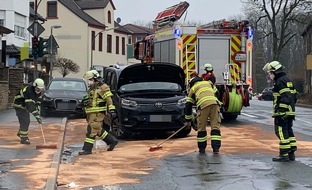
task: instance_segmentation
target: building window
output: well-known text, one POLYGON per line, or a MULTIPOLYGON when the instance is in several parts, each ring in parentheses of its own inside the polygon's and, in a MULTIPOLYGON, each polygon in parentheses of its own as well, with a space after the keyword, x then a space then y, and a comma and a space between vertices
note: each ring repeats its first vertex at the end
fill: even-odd
POLYGON ((47 4, 47 18, 53 18, 57 17, 57 1, 48 1, 47 4))
POLYGON ((91 46, 92 50, 95 50, 95 31, 92 31, 91 34, 91 46))
POLYGON ((129 35, 128 38, 128 44, 132 44, 132 36, 129 35))
POLYGON ((107 53, 112 53, 112 35, 109 35, 108 33, 107 38, 107 53))
POLYGON ((125 45, 126 47, 125 41, 125 37, 122 37, 122 55, 125 55, 125 45))
POLYGON ((4 19, 0 19, 0 26, 4 26, 4 19))
POLYGON ((142 39, 142 37, 136 37, 136 42, 143 40, 142 39))
POLYGON ((119 36, 116 36, 116 54, 119 54, 119 36))
POLYGON ((16 25, 14 27, 14 32, 15 36, 16 36, 24 38, 26 37, 25 32, 25 28, 17 25, 16 25))
POLYGON ((103 52, 102 51, 103 47, 103 34, 101 33, 99 33, 99 51, 103 52))
POLYGON ((107 15, 108 17, 108 23, 111 23, 111 12, 109 10, 107 15))

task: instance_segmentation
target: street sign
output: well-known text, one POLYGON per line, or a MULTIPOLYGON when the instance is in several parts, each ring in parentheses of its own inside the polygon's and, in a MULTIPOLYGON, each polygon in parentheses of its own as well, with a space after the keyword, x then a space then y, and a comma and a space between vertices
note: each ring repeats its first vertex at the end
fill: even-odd
POLYGON ((34 37, 36 35, 37 37, 44 32, 45 29, 41 24, 37 22, 33 22, 27 29, 34 37))
POLYGON ((59 45, 58 45, 56 40, 53 35, 50 35, 49 40, 48 38, 48 42, 50 49, 52 46, 52 49, 56 49, 59 48, 59 45))
POLYGON ((245 62, 247 58, 247 57, 245 52, 240 52, 242 51, 235 53, 234 57, 235 61, 240 62, 245 62))

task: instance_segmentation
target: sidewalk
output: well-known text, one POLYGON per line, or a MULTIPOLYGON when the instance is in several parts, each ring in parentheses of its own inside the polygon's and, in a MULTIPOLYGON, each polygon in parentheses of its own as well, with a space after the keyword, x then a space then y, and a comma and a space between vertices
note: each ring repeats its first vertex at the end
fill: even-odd
POLYGON ((62 152, 65 129, 67 118, 43 118, 43 128, 47 145, 48 144, 57 144, 57 149, 36 149, 36 145, 44 144, 40 127, 33 116, 31 116, 31 123, 29 129, 29 136, 31 144, 27 145, 20 144, 20 140, 16 135, 19 124, 14 109, 0 111, 0 128, 1 132, 0 145, 0 169, 1 173, 0 184, 0 189, 46 189, 51 190, 56 189, 56 179, 58 172, 62 152))

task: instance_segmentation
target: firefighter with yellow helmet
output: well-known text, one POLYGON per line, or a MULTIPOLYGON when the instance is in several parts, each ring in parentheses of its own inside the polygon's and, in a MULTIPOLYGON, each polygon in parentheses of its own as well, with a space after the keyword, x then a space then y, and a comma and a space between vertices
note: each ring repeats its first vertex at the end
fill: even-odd
POLYGON ((186 101, 185 111, 185 115, 186 125, 191 126, 191 122, 193 118, 192 112, 193 104, 196 104, 197 110, 197 144, 199 149, 199 153, 204 153, 207 146, 207 134, 206 127, 208 118, 210 120, 211 130, 210 135, 211 133, 211 146, 215 154, 219 153, 219 150, 221 146, 221 134, 220 127, 221 123, 220 110, 220 106, 221 104, 215 95, 215 91, 213 89, 213 84, 209 81, 203 81, 202 77, 195 76, 189 82, 190 89, 186 101))
POLYGON ((279 138, 279 156, 273 158, 272 161, 282 162, 292 160, 290 161, 295 161, 295 152, 297 149, 296 139, 292 128, 295 117, 295 104, 297 100, 297 92, 293 84, 287 76, 284 70, 284 66, 280 62, 276 61, 271 62, 266 64, 262 69, 269 75, 270 79, 274 82, 273 93, 273 112, 272 116, 274 117, 274 127, 276 136, 279 138))
POLYGON ((32 84, 27 86, 23 88, 18 92, 14 98, 13 106, 16 112, 20 126, 17 135, 21 139, 20 143, 23 144, 30 144, 30 139, 29 141, 28 133, 30 122, 30 114, 31 112, 36 119, 39 124, 41 124, 42 120, 39 113, 39 109, 41 102, 41 96, 43 91, 45 87, 43 79, 37 78, 32 84))
POLYGON ((213 68, 212 64, 208 63, 204 64, 204 69, 205 73, 203 74, 202 75, 203 80, 207 81, 211 81, 215 86, 216 80, 216 78, 213 72, 213 68))
POLYGON ((85 107, 84 107, 87 118, 87 123, 88 123, 86 136, 83 147, 81 152, 77 154, 82 155, 92 154, 92 149, 94 145, 96 137, 97 136, 109 145, 108 151, 112 151, 118 143, 117 139, 110 134, 102 127, 104 119, 107 113, 110 114, 111 118, 115 118, 116 116, 115 106, 114 106, 111 98, 112 94, 108 85, 103 82, 97 71, 93 70, 85 72, 84 78, 89 86, 86 96, 84 96, 84 103, 85 107))

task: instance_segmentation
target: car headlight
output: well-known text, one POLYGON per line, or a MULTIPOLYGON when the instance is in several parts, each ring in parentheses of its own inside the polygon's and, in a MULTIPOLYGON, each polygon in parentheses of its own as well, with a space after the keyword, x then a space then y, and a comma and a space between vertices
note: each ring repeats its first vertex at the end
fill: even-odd
POLYGON ((124 99, 122 99, 121 102, 122 105, 125 106, 136 107, 137 106, 137 102, 135 101, 124 99))
POLYGON ((182 106, 186 104, 186 98, 185 98, 178 100, 178 103, 176 103, 180 106, 182 106))
POLYGON ((78 103, 82 103, 82 100, 80 99, 79 98, 78 103))

